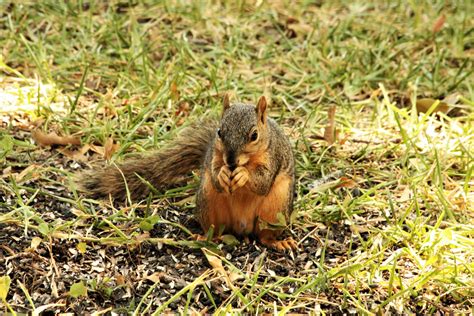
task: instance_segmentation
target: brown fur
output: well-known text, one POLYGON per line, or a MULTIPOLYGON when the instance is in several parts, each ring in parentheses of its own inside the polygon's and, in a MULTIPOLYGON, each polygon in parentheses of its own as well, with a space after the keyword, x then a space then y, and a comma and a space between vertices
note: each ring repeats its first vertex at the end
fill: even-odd
POLYGON ((168 147, 153 154, 128 161, 117 166, 110 166, 87 173, 80 180, 83 191, 95 197, 111 196, 123 200, 126 196, 126 184, 133 198, 144 197, 150 193, 150 188, 140 177, 159 190, 180 182, 192 171, 200 167, 202 178, 196 198, 197 213, 202 227, 206 232, 213 225, 216 233, 223 231, 245 236, 255 234, 263 244, 281 250, 297 247, 293 240, 276 241, 284 227, 278 226, 282 219, 288 220, 293 208, 294 180, 294 160, 290 143, 274 121, 266 117, 266 98, 260 98, 257 106, 242 104, 230 105, 228 97, 224 99, 224 109, 220 124, 209 122, 193 126, 187 129, 168 147))
POLYGON ((204 176, 203 185, 203 198, 207 201, 213 201, 201 212, 201 224, 204 231, 207 231, 212 224, 219 231, 221 227, 225 227, 225 231, 239 235, 245 235, 254 234, 259 237, 263 237, 272 242, 281 234, 282 229, 261 229, 259 225, 274 224, 278 223, 277 213, 281 213, 287 220, 287 213, 292 183, 291 177, 284 174, 277 176, 269 194, 265 196, 259 195, 255 193, 250 189, 250 185, 246 186, 232 194, 217 191, 210 180, 210 174, 208 173, 204 176))
POLYGON ((127 186, 133 199, 146 197, 151 190, 147 182, 159 191, 185 181, 190 172, 200 168, 209 145, 215 135, 216 121, 205 121, 187 128, 180 134, 172 145, 148 155, 128 160, 121 164, 107 166, 103 168, 97 168, 81 175, 79 179, 80 189, 88 195, 96 198, 110 195, 116 199, 123 201, 126 197, 126 188, 127 186))
POLYGON ((201 185, 197 195, 197 209, 203 231, 208 231, 213 225, 215 233, 226 232, 244 236, 252 234, 258 237, 263 244, 281 250, 297 247, 293 240, 278 241, 277 237, 282 233, 284 227, 278 226, 283 218, 287 222, 293 209, 294 179, 294 162, 290 144, 274 121, 266 118, 266 102, 259 101, 258 107, 241 105, 225 108, 221 124, 221 137, 216 137, 206 156, 203 167, 201 185), (257 129, 259 137, 254 141, 250 140, 247 131, 251 133, 257 129), (234 161, 236 166, 231 167, 234 161))

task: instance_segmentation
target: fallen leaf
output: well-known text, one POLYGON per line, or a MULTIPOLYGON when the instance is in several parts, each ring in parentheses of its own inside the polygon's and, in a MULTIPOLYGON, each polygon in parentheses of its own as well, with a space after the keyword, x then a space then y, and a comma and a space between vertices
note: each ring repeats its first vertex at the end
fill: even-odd
POLYGON ((31 175, 30 179, 34 179, 39 178, 39 174, 40 166, 36 164, 32 164, 23 170, 17 175, 15 175, 15 179, 17 182, 21 182, 25 177, 31 173, 31 175))
POLYGON ((369 228, 366 226, 353 224, 349 226, 351 231, 354 233, 365 233, 369 231, 369 228))
POLYGON ((87 250, 87 244, 83 242, 79 242, 76 246, 76 247, 81 254, 84 254, 87 250))
POLYGON ((149 239, 150 238, 150 234, 148 232, 144 232, 144 233, 137 235, 134 237, 135 240, 140 243, 145 241, 149 239))
POLYGON ((86 213, 81 210, 75 208, 71 208, 70 210, 72 214, 73 214, 77 217, 82 218, 88 219, 86 218, 94 217, 91 215, 86 213))
POLYGON ((443 14, 437 19, 433 25, 432 32, 435 33, 439 32, 442 28, 446 20, 446 16, 443 14))
POLYGON ((81 143, 80 139, 76 137, 72 136, 59 136, 54 132, 47 134, 38 129, 36 129, 31 132, 32 137, 36 143, 40 146, 63 145, 80 145, 81 143))
POLYGON ((91 75, 88 79, 85 80, 85 86, 90 89, 92 90, 96 90, 99 88, 101 81, 101 77, 99 76, 95 76, 91 75))
POLYGON ((426 113, 430 110, 432 106, 435 106, 431 113, 438 112, 447 113, 449 110, 449 106, 445 102, 441 102, 441 101, 429 98, 421 98, 423 99, 418 99, 416 102, 416 107, 418 112, 421 113, 426 113), (438 102, 437 106, 435 103, 438 102))
POLYGON ((309 190, 311 194, 316 193, 321 193, 333 188, 335 188, 338 186, 339 182, 339 180, 325 181, 322 182, 318 180, 319 181, 315 181, 311 186, 313 187, 309 190))
POLYGON ((336 107, 337 106, 333 105, 328 109, 328 122, 325 129, 324 134, 324 138, 330 146, 334 143, 337 138, 337 131, 335 127, 335 117, 336 107))
POLYGON ((109 161, 114 153, 120 148, 119 144, 117 143, 114 144, 114 142, 113 138, 109 137, 106 141, 104 145, 104 156, 105 160, 109 161))
POLYGON ((70 288, 69 295, 72 297, 77 298, 81 296, 87 296, 87 288, 82 281, 77 283, 74 283, 70 288))
MULTIPOLYGON (((223 277, 227 284, 231 289, 234 289, 234 286, 230 276, 229 275, 225 270, 222 264, 222 260, 218 257, 211 251, 205 248, 201 248, 204 253, 208 261, 211 266, 217 273, 223 277)), ((235 276, 232 276, 232 279, 236 279, 235 276)))
POLYGON ((97 114, 102 115, 109 118, 117 117, 118 115, 118 113, 116 109, 113 105, 110 105, 106 104, 97 111, 97 114))
POLYGON ((222 264, 222 260, 220 259, 210 251, 204 251, 204 253, 208 261, 211 266, 215 270, 220 274, 225 275, 225 270, 222 264))
POLYGON ((227 234, 223 235, 219 238, 228 246, 236 246, 240 244, 239 240, 233 235, 227 234))
POLYGON ((182 206, 190 203, 194 203, 195 197, 193 196, 189 196, 185 198, 183 198, 183 199, 176 202, 174 204, 178 206, 182 206))
POLYGON ((124 285, 126 283, 125 278, 123 275, 117 273, 115 276, 116 283, 119 285, 124 285))
POLYGON ((94 152, 102 156, 106 155, 105 154, 105 150, 103 146, 91 145, 90 144, 90 149, 94 152))
POLYGON ((292 23, 287 25, 287 29, 295 33, 290 33, 296 35, 300 34, 300 36, 305 36, 311 32, 312 32, 314 28, 310 25, 303 23, 292 23))
POLYGON ((39 246, 42 241, 42 238, 38 237, 33 237, 31 241, 31 243, 30 247, 32 250, 36 250, 38 246, 39 246))
POLYGON ((190 111, 190 106, 188 102, 184 101, 178 104, 178 108, 175 112, 176 117, 177 116, 181 115, 186 116, 188 116, 190 111))
POLYGON ((42 126, 45 121, 45 119, 41 118, 39 119, 37 119, 29 123, 29 127, 30 129, 34 128, 38 128, 42 126))
POLYGON ((88 159, 85 155, 90 148, 91 148, 90 145, 86 144, 83 146, 78 150, 71 150, 66 148, 62 148, 58 149, 58 151, 67 157, 72 159, 76 161, 87 161, 88 159))
POLYGON ((171 98, 175 101, 179 99, 180 97, 180 92, 178 90, 177 84, 173 81, 171 84, 170 88, 171 98))
POLYGON ((456 105, 459 100, 460 94, 457 92, 451 94, 446 96, 442 101, 449 105, 456 105))
POLYGON ((149 280, 155 283, 160 282, 161 278, 163 274, 163 272, 156 272, 152 274, 147 276, 146 277, 145 279, 149 280))
POLYGON ((353 180, 346 177, 342 177, 338 180, 340 181, 338 185, 335 187, 339 187, 352 188, 357 187, 357 183, 353 180))
POLYGON ((0 301, 1 299, 4 303, 6 300, 6 298, 9 291, 11 280, 9 276, 4 276, 0 277, 0 301))
POLYGON ((3 177, 8 177, 11 173, 12 175, 12 168, 13 167, 9 166, 5 168, 4 168, 2 172, 3 177))

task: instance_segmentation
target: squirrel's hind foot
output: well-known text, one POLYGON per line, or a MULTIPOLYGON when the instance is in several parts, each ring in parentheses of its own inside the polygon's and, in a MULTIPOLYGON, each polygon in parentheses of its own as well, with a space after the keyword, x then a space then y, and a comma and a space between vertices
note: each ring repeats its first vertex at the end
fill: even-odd
POLYGON ((298 248, 296 241, 292 238, 290 237, 283 240, 269 239, 271 240, 261 240, 261 243, 268 247, 272 248, 278 251, 295 250, 299 249, 298 248))

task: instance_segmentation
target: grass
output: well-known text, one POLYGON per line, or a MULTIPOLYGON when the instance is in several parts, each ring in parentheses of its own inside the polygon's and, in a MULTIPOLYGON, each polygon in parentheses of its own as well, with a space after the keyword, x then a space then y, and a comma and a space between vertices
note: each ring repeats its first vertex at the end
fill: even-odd
POLYGON ((469 1, 371 1, 293 2, 197 1, 63 2, 44 1, 27 3, 0 2, 0 109, 2 120, 0 134, 0 228, 4 236, 0 236, 0 296, 6 311, 101 312, 158 313, 168 311, 272 313, 301 312, 324 313, 472 313, 474 290, 473 126, 474 10, 469 1), (237 100, 253 102, 263 93, 272 99, 271 115, 284 127, 295 146, 298 179, 296 213, 290 232, 299 241, 301 250, 294 254, 281 254, 253 245, 226 246, 192 241, 190 217, 197 180, 192 178, 187 186, 161 193, 145 201, 121 205, 87 199, 77 194, 73 176, 92 163, 101 163, 108 138, 120 144, 110 160, 119 162, 134 153, 149 151, 169 142, 183 126, 205 116, 219 115, 221 95, 230 90, 237 100), (31 142, 30 131, 34 125, 45 131, 80 137, 83 147, 42 148, 31 142), (416 101, 422 98, 444 100, 451 105, 449 113, 417 114, 416 101), (338 139, 332 146, 322 140, 329 106, 335 105, 338 139), (88 294, 75 296, 70 286, 83 282, 88 294), (331 178, 335 173, 344 174, 345 186, 331 178), (318 179, 326 177, 329 182, 321 185, 318 179))

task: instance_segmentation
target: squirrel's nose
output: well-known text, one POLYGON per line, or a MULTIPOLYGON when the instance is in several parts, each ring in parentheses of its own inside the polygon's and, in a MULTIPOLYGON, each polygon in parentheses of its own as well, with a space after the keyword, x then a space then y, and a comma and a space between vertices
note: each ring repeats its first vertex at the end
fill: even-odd
POLYGON ((236 162, 236 156, 234 152, 228 152, 226 156, 226 163, 231 171, 232 171, 237 167, 236 162))

